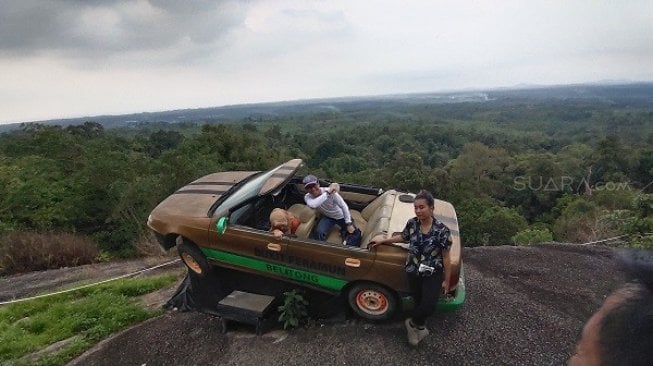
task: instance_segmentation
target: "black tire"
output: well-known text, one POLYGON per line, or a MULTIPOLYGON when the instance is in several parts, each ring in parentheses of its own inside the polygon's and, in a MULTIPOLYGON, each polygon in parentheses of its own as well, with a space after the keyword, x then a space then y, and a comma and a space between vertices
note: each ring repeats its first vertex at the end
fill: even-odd
POLYGON ((394 314, 397 308, 397 299, 394 293, 383 286, 373 283, 358 283, 351 287, 348 293, 348 301, 350 306, 356 314, 363 318, 376 321, 390 319, 394 314))
POLYGON ((181 259, 187 267, 189 271, 191 271, 199 277, 205 277, 210 273, 212 269, 208 261, 204 255, 196 245, 186 242, 181 243, 177 249, 181 259))

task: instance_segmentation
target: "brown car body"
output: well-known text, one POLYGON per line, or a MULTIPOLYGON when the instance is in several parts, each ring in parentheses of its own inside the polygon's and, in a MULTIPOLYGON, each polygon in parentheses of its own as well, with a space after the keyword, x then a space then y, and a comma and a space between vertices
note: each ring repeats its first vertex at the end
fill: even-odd
MULTIPOLYGON (((331 293, 349 293, 349 303, 359 315, 371 319, 386 319, 393 313, 399 301, 409 297, 409 287, 404 268, 407 252, 404 245, 390 245, 367 249, 367 245, 374 237, 387 237, 402 230, 409 218, 414 217, 413 194, 356 185, 341 184, 339 193, 349 205, 355 223, 361 229, 363 237, 361 247, 344 246, 336 226, 327 241, 308 239, 309 234, 318 221, 317 213, 303 204, 304 189, 297 171, 302 165, 301 159, 294 159, 266 172, 239 171, 210 174, 196 180, 178 190, 163 201, 153 210, 147 222, 165 250, 177 245, 182 258, 189 268, 199 274, 215 265, 289 282, 331 293), (276 238, 269 231, 268 215, 274 207, 287 208, 302 220, 297 236, 276 238)), ((450 250, 450 262, 445 264, 451 267, 450 293, 443 297, 439 304, 443 308, 456 308, 464 302, 465 293, 462 269, 461 247, 456 214, 452 204, 436 199, 434 216, 450 228, 452 235, 452 246, 450 250)))

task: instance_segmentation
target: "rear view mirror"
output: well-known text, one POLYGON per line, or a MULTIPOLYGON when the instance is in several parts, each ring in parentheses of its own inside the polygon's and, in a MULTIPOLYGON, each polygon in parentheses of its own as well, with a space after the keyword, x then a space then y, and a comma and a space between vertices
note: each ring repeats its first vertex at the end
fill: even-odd
POLYGON ((224 234, 227 228, 228 223, 229 219, 228 217, 223 217, 219 218, 216 224, 217 233, 220 234, 224 234))

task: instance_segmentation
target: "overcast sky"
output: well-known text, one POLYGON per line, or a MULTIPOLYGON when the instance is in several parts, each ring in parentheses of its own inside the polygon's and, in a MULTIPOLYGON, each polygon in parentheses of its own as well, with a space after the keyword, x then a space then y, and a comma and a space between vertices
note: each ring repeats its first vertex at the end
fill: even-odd
POLYGON ((455 90, 533 84, 562 84, 608 80, 653 81, 653 1, 498 0, 478 1, 286 1, 185 1, 167 0, 133 1, 105 0, 0 0, 0 123, 215 106, 244 103, 330 97, 455 90))

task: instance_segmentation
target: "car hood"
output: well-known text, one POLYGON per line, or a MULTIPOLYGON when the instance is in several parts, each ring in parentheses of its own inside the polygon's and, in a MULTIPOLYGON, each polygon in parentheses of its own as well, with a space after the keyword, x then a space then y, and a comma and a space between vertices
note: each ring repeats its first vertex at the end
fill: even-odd
POLYGON ((233 172, 222 172, 210 174, 202 177, 192 182, 181 188, 168 197, 157 206, 152 212, 153 217, 175 216, 190 217, 206 217, 209 210, 214 203, 232 187, 239 182, 258 172, 255 171, 235 171, 233 172))

